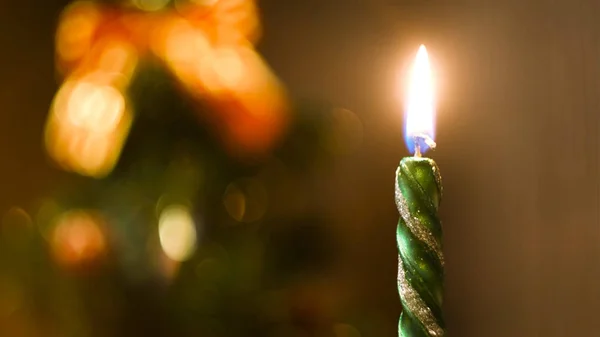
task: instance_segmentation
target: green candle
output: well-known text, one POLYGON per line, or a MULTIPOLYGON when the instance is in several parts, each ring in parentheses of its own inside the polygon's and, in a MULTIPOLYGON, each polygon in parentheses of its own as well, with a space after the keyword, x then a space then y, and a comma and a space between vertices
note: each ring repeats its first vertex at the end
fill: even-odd
POLYGON ((442 311, 444 264, 444 258, 442 248, 442 227, 437 213, 442 193, 441 177, 437 166, 433 160, 422 157, 422 153, 428 149, 436 146, 432 139, 433 131, 433 97, 428 58, 425 47, 421 45, 415 64, 408 102, 406 138, 415 155, 401 160, 396 172, 395 199, 400 216, 397 228, 397 242, 399 253, 398 276, 398 286, 402 307, 399 325, 399 337, 438 337, 446 335, 442 311))

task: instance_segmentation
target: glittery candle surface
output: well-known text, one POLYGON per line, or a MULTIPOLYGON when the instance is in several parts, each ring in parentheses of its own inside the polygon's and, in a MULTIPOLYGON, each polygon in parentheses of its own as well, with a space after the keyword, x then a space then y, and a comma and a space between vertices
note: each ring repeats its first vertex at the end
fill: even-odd
POLYGON ((399 324, 399 337, 438 337, 446 335, 442 312, 444 261, 442 246, 442 229, 437 212, 442 193, 441 177, 437 166, 433 160, 426 158, 409 157, 402 159, 396 173, 395 198, 400 217, 397 229, 397 241, 399 254, 398 269, 398 287, 402 305, 402 312, 399 324))

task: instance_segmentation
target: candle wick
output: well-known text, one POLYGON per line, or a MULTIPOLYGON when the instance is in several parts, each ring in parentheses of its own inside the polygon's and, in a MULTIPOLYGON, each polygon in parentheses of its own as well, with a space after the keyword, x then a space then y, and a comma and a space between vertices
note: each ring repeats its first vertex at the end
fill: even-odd
POLYGON ((422 133, 421 133, 413 135, 415 149, 414 156, 417 157, 422 157, 421 144, 421 142, 424 142, 429 148, 434 149, 435 149, 437 145, 433 139, 427 135, 422 133))
POLYGON ((420 144, 419 139, 418 137, 414 137, 414 142, 415 148, 414 157, 420 158, 421 156, 422 158, 421 148, 420 144))

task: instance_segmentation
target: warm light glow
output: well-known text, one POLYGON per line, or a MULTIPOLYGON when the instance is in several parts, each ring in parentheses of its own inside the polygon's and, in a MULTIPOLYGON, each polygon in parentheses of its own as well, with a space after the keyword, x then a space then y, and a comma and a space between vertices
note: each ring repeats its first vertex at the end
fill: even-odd
POLYGON ((221 83, 228 88, 235 88, 239 87, 240 83, 243 79, 245 67, 246 66, 241 58, 238 51, 234 48, 221 48, 215 50, 215 56, 213 60, 213 68, 221 83))
POLYGON ((105 132, 114 130, 117 126, 121 119, 125 110, 125 100, 122 94, 112 86, 104 85, 99 85, 92 83, 81 82, 76 85, 71 93, 71 97, 67 104, 67 108, 64 112, 69 122, 76 126, 99 132, 105 132))
POLYGON ((203 58, 205 53, 210 52, 211 47, 207 35, 200 29, 195 28, 185 21, 175 21, 168 26, 164 32, 164 37, 156 42, 158 51, 173 67, 189 66, 198 60, 203 58))
POLYGON ((138 61, 151 53, 166 66, 180 86, 203 106, 207 104, 219 114, 209 114, 209 122, 217 124, 222 131, 219 135, 229 153, 236 156, 253 156, 265 154, 284 131, 287 121, 287 100, 282 86, 254 47, 261 32, 256 0, 126 0, 126 8, 106 6, 85 0, 77 1, 63 13, 56 36, 57 66, 65 80, 55 98, 47 124, 45 137, 48 153, 63 168, 83 175, 99 178, 109 175, 116 164, 128 133, 133 114, 127 95, 130 83, 135 76, 138 61))
MULTIPOLYGON (((421 45, 417 54, 412 70, 407 101, 405 126, 406 126, 405 134, 407 142, 412 152, 414 137, 418 135, 426 135, 433 139, 434 137, 434 117, 435 113, 432 74, 427 51, 424 45, 421 45)), ((421 143, 421 149, 425 151, 426 145, 421 143)))
POLYGON ((56 48, 59 59, 66 62, 71 62, 82 58, 91 48, 94 33, 95 33, 101 20, 101 15, 96 5, 90 2, 76 2, 66 10, 60 23, 57 31, 56 40, 56 48))
POLYGON ((65 213, 57 219, 52 233, 51 242, 52 251, 57 262, 65 266, 71 266, 95 260, 105 252, 107 243, 103 232, 101 228, 102 222, 100 217, 89 212, 81 210, 65 213))
POLYGON ((83 175, 100 178, 110 173, 120 154, 124 140, 131 124, 132 116, 126 108, 126 103, 123 94, 114 86, 82 80, 66 81, 56 96, 46 130, 46 143, 48 151, 55 161, 65 168, 83 175))
POLYGON ((197 235, 194 221, 187 207, 181 206, 170 206, 161 212, 159 220, 159 237, 161 246, 165 254, 172 260, 181 262, 188 259, 195 251, 197 243, 197 235))
POLYGON ((125 42, 117 40, 111 41, 109 40, 102 45, 102 51, 99 55, 95 71, 94 70, 96 77, 101 76, 106 83, 111 83, 115 85, 120 85, 124 86, 128 84, 131 79, 136 67, 139 57, 138 53, 133 46, 125 42))
POLYGON ((119 38, 107 38, 97 43, 84 62, 66 80, 56 94, 46 127, 45 139, 48 152, 53 159, 65 169, 79 174, 97 178, 102 178, 111 172, 119 157, 133 117, 127 103, 125 93, 135 71, 140 54, 131 43, 119 38))

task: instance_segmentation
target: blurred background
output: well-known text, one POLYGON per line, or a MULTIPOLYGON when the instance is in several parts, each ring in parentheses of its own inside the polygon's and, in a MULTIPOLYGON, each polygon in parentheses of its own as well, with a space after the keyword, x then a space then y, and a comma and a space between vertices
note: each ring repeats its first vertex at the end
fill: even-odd
POLYGON ((396 336, 400 304, 396 287, 397 256, 394 233, 398 215, 393 200, 394 171, 401 157, 408 155, 402 135, 402 77, 421 42, 427 45, 437 81, 437 150, 430 154, 441 168, 445 191, 441 211, 445 231, 446 273, 445 314, 451 336, 557 336, 594 335, 600 324, 595 318, 600 309, 600 192, 599 177, 600 3, 592 0, 482 1, 319 0, 251 2, 228 0, 187 3, 152 0, 99 2, 62 12, 70 2, 59 0, 0 1, 0 163, 0 336, 396 336))

